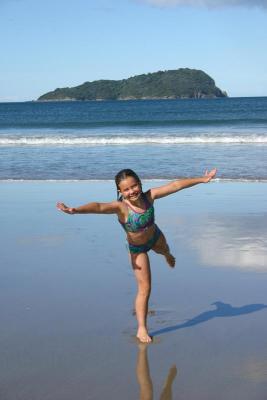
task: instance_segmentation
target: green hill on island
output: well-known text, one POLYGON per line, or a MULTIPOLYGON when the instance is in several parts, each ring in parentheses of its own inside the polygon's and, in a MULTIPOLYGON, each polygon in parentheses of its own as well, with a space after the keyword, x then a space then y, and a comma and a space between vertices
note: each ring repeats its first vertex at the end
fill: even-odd
POLYGON ((39 97, 37 101, 95 100, 121 100, 144 99, 164 99, 187 98, 204 98, 227 97, 226 93, 217 88, 213 79, 203 71, 186 68, 180 68, 182 69, 163 71, 139 75, 121 80, 99 80, 91 82, 86 82, 81 85, 74 87, 58 88, 39 97))

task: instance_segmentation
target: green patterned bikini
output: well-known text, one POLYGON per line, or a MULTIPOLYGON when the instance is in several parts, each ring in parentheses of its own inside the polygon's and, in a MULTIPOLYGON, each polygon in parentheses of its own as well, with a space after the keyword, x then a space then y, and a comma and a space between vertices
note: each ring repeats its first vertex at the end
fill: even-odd
MULTIPOLYGON (((129 210, 128 215, 126 223, 119 221, 122 226, 126 232, 139 232, 143 231, 147 229, 151 226, 155 224, 154 220, 155 220, 154 215, 154 206, 148 200, 145 194, 143 192, 142 195, 146 206, 146 210, 140 213, 136 211, 132 208, 130 204, 126 203, 129 210)), ((128 243, 130 253, 139 254, 137 253, 147 252, 154 246, 161 234, 160 229, 155 225, 155 231, 151 239, 149 239, 146 243, 139 245, 128 243)))

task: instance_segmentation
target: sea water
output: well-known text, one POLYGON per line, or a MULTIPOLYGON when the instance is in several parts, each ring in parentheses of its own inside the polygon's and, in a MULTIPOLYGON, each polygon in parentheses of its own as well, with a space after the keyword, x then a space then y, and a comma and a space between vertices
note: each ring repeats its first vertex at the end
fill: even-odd
POLYGON ((77 180, 112 179, 119 170, 125 168, 132 168, 144 179, 169 179, 200 175, 207 169, 218 167, 218 179, 267 181, 267 97, 260 98, 231 98, 207 99, 113 101, 48 102, 0 103, 0 180, 77 180))

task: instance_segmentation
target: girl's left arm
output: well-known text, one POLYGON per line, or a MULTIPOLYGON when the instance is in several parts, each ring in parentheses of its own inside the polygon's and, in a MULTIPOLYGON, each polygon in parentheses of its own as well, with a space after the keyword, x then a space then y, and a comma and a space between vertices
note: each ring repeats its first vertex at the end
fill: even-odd
POLYGON ((152 188, 150 191, 151 199, 153 200, 161 198, 177 192, 183 189, 188 188, 201 183, 206 183, 208 182, 215 177, 217 171, 216 168, 209 171, 211 172, 206 171, 204 175, 204 176, 197 178, 190 178, 173 181, 165 185, 161 186, 157 188, 152 188))

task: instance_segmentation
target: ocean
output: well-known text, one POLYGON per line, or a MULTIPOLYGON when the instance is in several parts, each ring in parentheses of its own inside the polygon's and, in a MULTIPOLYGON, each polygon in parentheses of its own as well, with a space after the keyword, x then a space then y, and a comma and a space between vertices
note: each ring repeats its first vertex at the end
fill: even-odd
POLYGON ((0 103, 0 180, 110 180, 122 168, 132 168, 144 179, 169 179, 198 176, 202 175, 206 169, 217 167, 219 180, 267 181, 267 97, 257 98, 234 98, 165 100, 109 101, 0 103))

